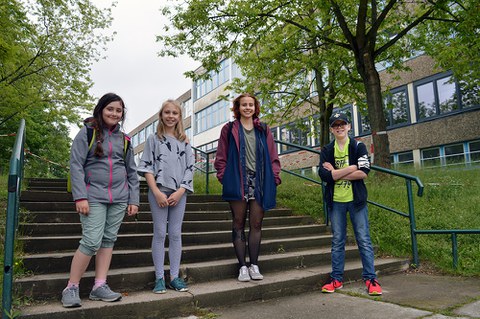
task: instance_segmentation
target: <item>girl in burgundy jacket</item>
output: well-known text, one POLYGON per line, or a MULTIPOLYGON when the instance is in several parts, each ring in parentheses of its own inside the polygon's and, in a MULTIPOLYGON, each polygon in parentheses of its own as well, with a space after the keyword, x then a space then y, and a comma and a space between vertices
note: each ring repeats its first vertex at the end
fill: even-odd
POLYGON ((274 208, 276 204, 276 188, 281 182, 280 175, 280 163, 273 138, 269 128, 259 120, 260 106, 258 99, 254 96, 244 92, 233 101, 233 110, 235 121, 227 123, 222 129, 218 144, 216 157, 214 165, 217 172, 217 178, 223 186, 222 198, 229 202, 232 213, 233 224, 232 229, 232 241, 240 267, 238 281, 259 280, 263 279, 258 266, 258 259, 260 248, 262 223, 265 211, 274 208), (249 212, 249 227, 248 246, 250 266, 247 268, 246 257, 246 244, 245 227, 247 212, 249 212))

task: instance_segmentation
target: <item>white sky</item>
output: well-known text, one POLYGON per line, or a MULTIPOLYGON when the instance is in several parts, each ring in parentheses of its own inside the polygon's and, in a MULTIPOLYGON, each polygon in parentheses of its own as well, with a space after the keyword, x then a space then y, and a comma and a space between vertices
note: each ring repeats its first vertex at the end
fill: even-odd
MULTIPOLYGON (((200 64, 187 57, 179 58, 163 58, 156 56, 161 46, 155 40, 156 35, 161 34, 166 19, 162 16, 159 10, 164 0, 118 0, 117 5, 112 11, 113 19, 111 30, 118 32, 114 40, 110 42, 106 54, 107 58, 93 65, 91 74, 94 84, 90 92, 97 98, 108 92, 113 92, 121 96, 126 105, 127 113, 124 129, 127 133, 158 111, 162 102, 169 98, 176 98, 191 88, 192 82, 182 74, 197 68, 200 64)), ((106 0, 93 0, 95 4, 102 8, 112 1, 106 0)))

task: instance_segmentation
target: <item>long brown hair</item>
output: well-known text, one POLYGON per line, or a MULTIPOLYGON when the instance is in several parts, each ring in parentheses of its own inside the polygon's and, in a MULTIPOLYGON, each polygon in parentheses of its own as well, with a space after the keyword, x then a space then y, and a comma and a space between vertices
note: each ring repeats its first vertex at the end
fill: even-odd
POLYGON ((102 114, 105 107, 113 102, 119 101, 122 107, 122 116, 119 122, 121 128, 126 114, 126 110, 124 102, 121 97, 114 93, 105 93, 99 100, 93 112, 93 118, 87 119, 85 122, 89 121, 92 125, 96 132, 96 145, 94 153, 96 157, 102 157, 104 154, 104 152, 102 144, 104 139, 103 135, 103 131, 104 123, 102 114))
POLYGON ((174 137, 180 141, 185 141, 186 137, 185 131, 183 125, 183 114, 182 109, 178 101, 172 99, 168 99, 162 103, 162 105, 158 114, 159 119, 157 129, 157 135, 159 138, 163 138, 165 134, 165 126, 162 120, 162 113, 164 109, 167 105, 171 105, 175 106, 179 114, 180 119, 179 120, 175 126, 174 131, 174 137))

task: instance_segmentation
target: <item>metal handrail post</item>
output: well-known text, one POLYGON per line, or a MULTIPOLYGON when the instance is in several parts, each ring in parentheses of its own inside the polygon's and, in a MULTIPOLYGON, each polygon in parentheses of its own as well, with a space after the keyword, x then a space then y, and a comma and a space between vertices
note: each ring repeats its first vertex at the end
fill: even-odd
POLYGON ((209 157, 210 159, 209 153, 206 153, 206 194, 209 194, 209 176, 210 172, 209 168, 210 166, 210 162, 209 157))
POLYGON ((457 235, 454 231, 451 235, 452 242, 452 246, 453 264, 453 268, 456 269, 458 265, 458 256, 457 239, 457 235))
POLYGON ((2 319, 10 318, 12 302, 12 291, 14 268, 14 252, 15 236, 18 224, 19 195, 21 188, 21 181, 23 177, 24 150, 25 132, 25 122, 22 118, 17 134, 10 162, 10 168, 8 180, 8 188, 7 211, 5 231, 3 282, 2 305, 2 319))
POLYGON ((3 313, 2 318, 8 318, 7 314, 10 313, 12 302, 12 289, 14 265, 13 263, 14 259, 14 247, 16 223, 16 218, 15 214, 16 208, 17 187, 18 175, 9 175, 8 182, 8 197, 5 236, 4 261, 2 305, 3 313))
POLYGON ((324 218, 326 226, 330 225, 329 224, 329 220, 328 207, 327 203, 325 199, 325 194, 326 188, 324 183, 323 182, 321 183, 322 189, 322 194, 323 202, 322 204, 324 212, 324 218))
POLYGON ((411 180, 406 180, 407 193, 409 210, 410 227, 411 237, 412 249, 412 253, 415 267, 419 267, 418 247, 416 235, 416 224, 414 211, 413 194, 412 189, 411 180))

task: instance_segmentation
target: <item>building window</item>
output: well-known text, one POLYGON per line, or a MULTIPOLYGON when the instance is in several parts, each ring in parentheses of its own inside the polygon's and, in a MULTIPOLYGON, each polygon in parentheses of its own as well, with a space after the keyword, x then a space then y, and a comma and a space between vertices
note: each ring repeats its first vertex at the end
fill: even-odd
POLYGON ((220 62, 220 69, 217 71, 210 71, 208 79, 199 79, 194 82, 194 91, 195 95, 194 96, 195 100, 196 100, 207 94, 224 83, 230 79, 230 59, 226 59, 220 62))
POLYGON ((183 111, 183 117, 184 119, 190 117, 192 114, 192 99, 188 99, 188 100, 182 103, 183 111))
POLYGON ((464 164, 465 162, 464 148, 463 143, 461 144, 449 145, 444 147, 445 157, 445 161, 446 165, 464 164))
POLYGON ((468 143, 468 152, 469 162, 472 163, 479 163, 480 161, 480 139, 479 141, 475 141, 468 143))
POLYGON ((458 82, 454 81, 452 75, 446 73, 436 75, 414 83, 414 87, 417 118, 420 120, 453 112, 459 111, 465 108, 478 105, 478 99, 474 98, 475 94, 471 94, 469 90, 460 88, 458 82), (459 93, 463 91, 463 95, 459 93))
POLYGON ((443 78, 436 81, 436 90, 438 93, 438 98, 439 110, 440 114, 447 113, 459 109, 459 105, 460 105, 458 97, 456 90, 456 86, 454 82, 452 84, 452 78, 451 76, 443 78))
POLYGON ((455 165, 462 165, 480 162, 480 139, 475 141, 465 142, 447 145, 421 150, 421 156, 422 166, 427 167, 433 167, 455 165))
POLYGON ((422 150, 421 153, 421 160, 422 166, 427 167, 432 167, 439 166, 441 165, 440 158, 440 148, 436 147, 437 148, 433 148, 422 150))
POLYGON ((406 87, 391 90, 387 95, 384 102, 385 108, 385 116, 387 123, 387 127, 393 127, 410 123, 409 112, 408 95, 406 87))
POLYGON ((132 136, 132 146, 135 147, 139 144, 138 141, 138 134, 136 134, 132 136))
POLYGON ((192 140, 191 131, 192 133, 191 127, 185 129, 185 134, 190 141, 192 140))
POLYGON ((229 120, 229 101, 225 100, 220 100, 206 108, 200 111, 195 114, 195 135, 205 131, 211 128, 226 122, 229 120))
MULTIPOLYGON (((310 122, 308 119, 304 119, 302 123, 294 122, 288 123, 290 124, 285 125, 280 128, 280 141, 286 142, 303 146, 311 146, 311 140, 309 136, 310 134, 310 122)), ((295 151, 299 149, 291 146, 284 145, 282 144, 280 148, 280 153, 286 153, 284 152, 295 151)))
POLYGON ((149 137, 155 130, 153 124, 153 123, 151 124, 146 127, 145 135, 148 139, 148 135, 149 137))
POLYGON ((412 151, 407 151, 409 152, 404 152, 396 154, 393 154, 391 158, 395 168, 409 166, 413 166, 414 160, 412 151))
POLYGON ((145 142, 145 129, 142 129, 139 133, 139 144, 141 144, 145 142))

